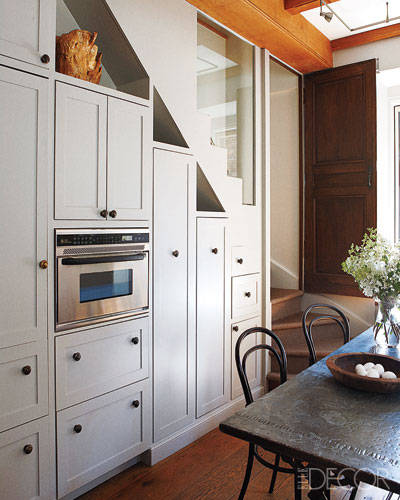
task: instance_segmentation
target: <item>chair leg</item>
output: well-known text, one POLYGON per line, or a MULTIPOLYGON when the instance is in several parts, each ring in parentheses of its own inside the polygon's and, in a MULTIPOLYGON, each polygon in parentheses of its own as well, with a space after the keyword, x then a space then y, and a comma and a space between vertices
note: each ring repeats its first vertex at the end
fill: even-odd
POLYGON ((272 494, 273 492, 277 476, 278 471, 277 469, 279 466, 280 460, 280 456, 278 453, 275 457, 275 462, 270 484, 269 493, 272 494))
POLYGON ((301 487, 301 483, 300 476, 297 468, 294 473, 294 487, 295 491, 294 494, 294 499, 297 500, 301 500, 302 498, 301 487))
POLYGON ((251 474, 253 464, 254 460, 254 446, 253 444, 249 444, 248 460, 247 463, 245 475, 240 493, 238 499, 239 500, 243 500, 248 486, 251 474))

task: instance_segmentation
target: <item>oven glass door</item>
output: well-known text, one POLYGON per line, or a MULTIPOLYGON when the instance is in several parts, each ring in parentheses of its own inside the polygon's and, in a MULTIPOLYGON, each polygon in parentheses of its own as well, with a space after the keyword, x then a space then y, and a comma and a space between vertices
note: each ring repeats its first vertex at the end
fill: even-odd
POLYGON ((115 315, 138 312, 148 307, 148 252, 139 252, 130 254, 80 257, 63 257, 58 259, 57 308, 57 324, 61 325, 115 315))

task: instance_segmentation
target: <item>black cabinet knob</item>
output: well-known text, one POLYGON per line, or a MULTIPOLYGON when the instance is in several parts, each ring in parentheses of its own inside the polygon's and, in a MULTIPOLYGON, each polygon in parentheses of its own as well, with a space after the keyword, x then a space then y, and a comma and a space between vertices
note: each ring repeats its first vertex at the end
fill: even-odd
POLYGON ((111 210, 109 213, 110 217, 112 218, 116 218, 117 214, 117 211, 115 210, 111 210))
POLYGON ((139 343, 139 338, 137 337, 133 337, 131 340, 132 343, 136 345, 139 343))
POLYGON ((25 454, 29 454, 32 453, 33 449, 33 448, 32 444, 28 444, 24 446, 23 450, 25 454))
POLYGON ((75 433, 80 433, 82 430, 82 425, 80 424, 76 424, 73 429, 75 433))
POLYGON ((233 325, 233 330, 236 332, 240 331, 239 330, 239 328, 236 324, 234 327, 233 325))
POLYGON ((140 406, 140 402, 138 400, 134 400, 132 403, 132 406, 136 408, 138 408, 140 406))
POLYGON ((77 352, 73 354, 72 358, 76 361, 80 361, 81 359, 81 354, 78 352, 77 352))
POLYGON ((210 251, 214 254, 217 254, 218 252, 218 248, 214 248, 210 251))
POLYGON ((100 213, 100 216, 104 218, 107 218, 108 213, 107 210, 103 209, 100 213))
POLYGON ((172 253, 172 254, 174 257, 178 257, 179 255, 179 251, 178 250, 174 250, 172 253))
POLYGON ((32 371, 31 366, 27 365, 22 368, 22 373, 25 375, 29 375, 31 372, 32 371))
POLYGON ((245 296, 249 298, 251 297, 251 292, 245 292, 245 296))
POLYGON ((238 258, 237 261, 238 264, 243 264, 243 258, 238 258))
POLYGON ((50 56, 47 54, 43 54, 41 57, 41 62, 45 64, 48 64, 50 61, 50 56))

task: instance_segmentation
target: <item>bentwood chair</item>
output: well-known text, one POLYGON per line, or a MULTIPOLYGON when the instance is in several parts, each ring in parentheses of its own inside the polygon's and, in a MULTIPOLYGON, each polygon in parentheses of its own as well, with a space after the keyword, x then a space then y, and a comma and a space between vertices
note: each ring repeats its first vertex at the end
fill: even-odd
POLYGON ((317 360, 315 346, 312 334, 312 327, 317 322, 324 319, 330 319, 335 321, 342 331, 344 344, 350 341, 350 329, 348 320, 342 311, 335 306, 320 303, 311 305, 303 312, 302 319, 302 327, 309 353, 309 366, 313 365, 317 360), (309 316, 313 316, 309 322, 309 316))
MULTIPOLYGON (((280 372, 280 384, 286 382, 287 378, 287 362, 285 350, 279 338, 271 331, 265 328, 255 327, 247 330, 242 333, 238 339, 235 348, 235 359, 239 377, 245 397, 246 405, 247 406, 254 402, 253 397, 246 372, 246 364, 249 356, 261 350, 268 351, 275 358, 278 363, 280 372), (250 348, 241 356, 241 346, 243 341, 250 335, 256 335, 260 333, 264 334, 273 340, 278 349, 266 343, 255 345, 250 348)), ((250 443, 249 448, 247 465, 245 475, 239 496, 239 500, 244 498, 250 479, 254 458, 260 463, 273 471, 270 484, 269 493, 273 492, 277 475, 278 472, 294 474, 295 480, 295 500, 301 499, 300 479, 298 471, 298 467, 302 467, 302 464, 297 464, 292 460, 276 454, 274 463, 270 463, 259 454, 260 447, 250 443), (280 467, 281 457, 290 467, 280 467)))

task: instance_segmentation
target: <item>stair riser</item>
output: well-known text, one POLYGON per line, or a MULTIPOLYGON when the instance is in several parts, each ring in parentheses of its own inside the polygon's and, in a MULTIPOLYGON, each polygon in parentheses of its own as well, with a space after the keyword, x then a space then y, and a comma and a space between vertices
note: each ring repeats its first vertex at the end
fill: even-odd
POLYGON ((283 318, 301 310, 301 296, 285 301, 276 304, 272 304, 271 310, 272 312, 272 317, 273 321, 283 318))
MULTIPOLYGON (((316 346, 318 346, 318 342, 323 340, 336 342, 339 343, 343 343, 343 334, 341 328, 334 324, 329 323, 327 324, 315 324, 312 329, 312 337, 316 346)), ((306 349, 306 344, 303 331, 301 327, 282 330, 272 328, 274 332, 277 335, 284 345, 285 349, 292 347, 299 347, 304 346, 306 349)))
MULTIPOLYGON (((304 352, 304 355, 300 356, 296 355, 297 356, 291 356, 290 353, 287 357, 288 373, 291 374, 297 374, 309 367, 309 357, 308 352, 304 352)), ((279 366, 274 357, 271 361, 271 372, 279 373, 279 366)), ((319 360, 329 353, 317 353, 317 359, 319 360)))

